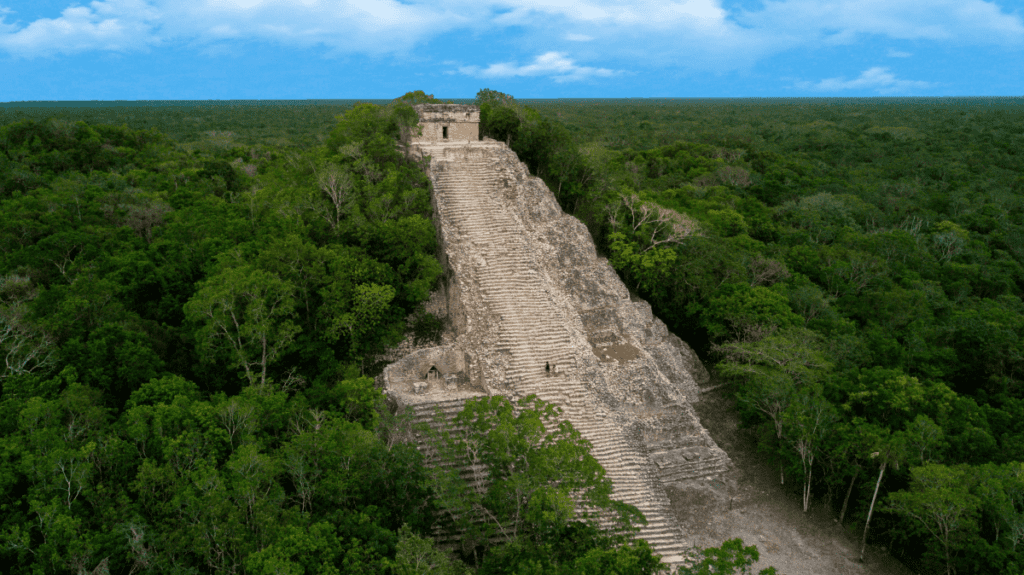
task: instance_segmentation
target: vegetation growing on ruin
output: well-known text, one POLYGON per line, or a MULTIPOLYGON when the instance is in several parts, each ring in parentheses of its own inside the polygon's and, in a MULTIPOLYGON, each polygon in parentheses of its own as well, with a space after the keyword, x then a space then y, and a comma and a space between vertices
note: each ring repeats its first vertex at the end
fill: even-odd
POLYGON ((804 508, 824 504, 866 541, 883 542, 910 564, 951 573, 1016 573, 1022 565, 1015 552, 1024 532, 1024 304, 1024 108, 1020 100, 624 101, 537 102, 530 106, 484 91, 484 130, 507 140, 556 193, 564 209, 583 219, 626 284, 647 300, 676 333, 695 346, 725 381, 732 381, 746 424, 759 435, 762 448, 777 459, 779 479, 803 497, 804 508))

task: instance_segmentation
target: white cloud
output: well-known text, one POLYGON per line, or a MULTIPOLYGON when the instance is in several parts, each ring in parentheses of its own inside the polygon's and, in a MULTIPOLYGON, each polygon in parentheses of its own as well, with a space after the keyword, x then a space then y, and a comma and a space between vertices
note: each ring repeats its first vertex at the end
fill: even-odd
MULTIPOLYGON (((141 0, 107 0, 90 2, 89 7, 73 6, 65 9, 58 18, 42 18, 34 21, 22 28, 4 23, 0 27, 0 47, 15 55, 28 56, 71 54, 89 50, 120 51, 143 50, 151 45, 159 43, 159 38, 153 35, 151 22, 158 18, 159 12, 141 0)), ((5 19, 7 15, 0 15, 0 20, 5 19)))
POLYGON ((809 42, 818 41, 839 44, 851 43, 860 35, 874 34, 899 39, 914 39, 961 43, 999 44, 1016 45, 1024 43, 1024 22, 1017 14, 1005 14, 995 2, 978 0, 768 0, 762 10, 737 14, 739 21, 756 29, 782 35, 796 35, 809 42))
POLYGON ((155 0, 164 5, 168 16, 161 30, 171 36, 194 39, 201 42, 218 38, 217 27, 227 25, 239 30, 240 38, 301 47, 323 46, 331 54, 360 53, 380 54, 405 52, 418 44, 459 27, 469 27, 480 21, 483 7, 454 10, 444 4, 437 5, 418 0, 414 3, 405 3, 394 0, 207 0, 197 3, 155 0))
MULTIPOLYGON (((353 53, 408 55, 431 40, 443 38, 512 40, 524 50, 508 58, 541 52, 540 48, 604 64, 605 68, 578 67, 579 71, 545 73, 564 80, 600 76, 614 67, 625 68, 637 63, 647 67, 684 68, 723 71, 749 67, 765 57, 789 50, 810 50, 829 45, 854 43, 868 35, 952 44, 996 44, 1024 46, 1024 25, 1019 15, 1004 12, 997 4, 1006 0, 764 0, 763 10, 724 9, 720 0, 99 0, 66 9, 59 17, 12 24, 13 13, 0 7, 0 50, 26 57, 93 51, 132 51, 168 43, 214 49, 224 42, 258 41, 297 47, 316 47, 329 56, 353 53)), ((473 68, 477 73, 535 69, 547 65, 539 61, 522 67, 506 63, 473 68)), ((902 52, 890 51, 889 57, 905 57, 902 52)))
POLYGON ((4 20, 7 14, 13 13, 13 10, 0 6, 0 34, 3 34, 13 32, 17 30, 17 26, 13 24, 6 24, 4 20))
MULTIPOLYGON (((631 25, 646 28, 669 28, 677 25, 682 21, 700 20, 710 22, 718 22, 724 20, 727 14, 720 4, 720 0, 634 0, 625 2, 612 0, 519 0, 511 3, 515 8, 500 17, 503 22, 529 22, 536 19, 534 15, 561 16, 570 21, 603 25, 631 25)), ((495 6, 505 5, 505 2, 494 2, 495 6)))
POLYGON ((73 6, 65 9, 58 18, 41 18, 24 25, 8 23, 13 11, 0 8, 0 50, 27 57, 74 53, 91 50, 114 51, 140 50, 168 39, 186 45, 210 43, 226 39, 259 40, 304 47, 319 45, 342 52, 391 53, 407 50, 418 43, 457 27, 470 27, 486 21, 487 7, 457 6, 462 0, 453 3, 456 10, 418 0, 416 5, 391 0, 202 0, 195 2, 181 2, 177 0, 96 0, 86 6, 73 6))
POLYGON ((539 76, 547 76, 558 82, 577 81, 592 77, 609 77, 621 73, 609 69, 578 66, 573 60, 558 52, 548 52, 537 57, 531 64, 520 66, 513 62, 500 63, 492 64, 486 68, 475 66, 460 67, 459 72, 468 75, 481 78, 506 78, 518 76, 534 77, 539 76))
POLYGON ((851 90, 871 90, 884 95, 900 93, 906 93, 936 87, 934 82, 903 80, 899 79, 885 67, 873 67, 863 72, 857 79, 847 80, 842 77, 825 79, 816 83, 810 82, 798 82, 795 87, 806 90, 834 93, 851 90))
POLYGON ((650 48, 650 42, 661 43, 654 52, 679 52, 679 46, 689 41, 690 49, 705 52, 711 45, 723 41, 742 50, 745 43, 733 33, 741 29, 727 20, 728 14, 716 0, 299 0, 96 0, 87 7, 70 7, 57 19, 39 19, 22 27, 11 27, 5 33, 0 19, 0 47, 27 56, 57 52, 68 53, 86 50, 122 50, 151 44, 161 38, 183 42, 214 42, 227 38, 263 40, 307 47, 317 45, 344 52, 397 53, 457 29, 478 33, 500 33, 510 26, 520 28, 515 33, 540 39, 561 38, 567 42, 586 42, 611 31, 605 54, 626 43, 642 52, 650 48), (634 42, 631 37, 647 38, 648 45, 634 42))
POLYGON ((907 58, 912 56, 913 54, 907 52, 899 51, 893 49, 889 49, 887 54, 889 57, 902 58, 907 58))
POLYGON ((211 27, 207 32, 212 36, 224 38, 231 38, 238 37, 240 34, 238 30, 233 26, 225 24, 222 24, 211 27))

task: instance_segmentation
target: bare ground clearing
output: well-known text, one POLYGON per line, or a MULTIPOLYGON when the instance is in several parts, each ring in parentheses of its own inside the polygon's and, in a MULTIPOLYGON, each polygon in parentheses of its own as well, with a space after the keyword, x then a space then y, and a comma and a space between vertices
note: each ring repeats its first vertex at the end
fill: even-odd
POLYGON ((778 469, 757 451, 753 435, 749 430, 739 429, 732 386, 724 386, 701 395, 701 401, 694 406, 702 423, 720 447, 727 452, 736 466, 735 480, 731 486, 715 479, 700 488, 694 484, 677 483, 667 487, 672 506, 684 529, 699 547, 718 547, 724 540, 740 537, 745 545, 756 544, 760 553, 760 561, 755 564, 754 573, 773 565, 781 575, 915 575, 912 571, 879 547, 869 545, 864 563, 859 562, 859 531, 856 526, 847 526, 850 532, 839 526, 823 500, 812 500, 810 512, 803 513, 800 495, 787 492, 779 483, 778 469))

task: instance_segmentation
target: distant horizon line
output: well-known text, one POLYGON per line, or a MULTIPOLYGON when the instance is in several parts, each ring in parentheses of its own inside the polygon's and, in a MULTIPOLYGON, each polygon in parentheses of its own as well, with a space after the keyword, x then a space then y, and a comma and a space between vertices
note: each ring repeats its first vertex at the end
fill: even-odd
MULTIPOLYGON (((527 102, 590 101, 603 102, 628 101, 687 101, 726 100, 771 100, 804 101, 840 100, 847 101, 862 101, 883 100, 887 101, 910 100, 1019 100, 1024 101, 1024 95, 1000 95, 998 96, 808 96, 762 96, 728 97, 701 96, 695 97, 606 97, 538 98, 516 97, 516 101, 527 102)), ((149 100, 27 100, 0 102, 0 107, 42 107, 62 105, 88 106, 93 105, 108 105, 178 103, 319 103, 333 102, 344 103, 368 103, 391 102, 398 98, 349 98, 263 99, 240 98, 236 99, 171 99, 149 100)), ((457 102, 474 102, 476 98, 460 98, 450 97, 436 99, 457 102)))

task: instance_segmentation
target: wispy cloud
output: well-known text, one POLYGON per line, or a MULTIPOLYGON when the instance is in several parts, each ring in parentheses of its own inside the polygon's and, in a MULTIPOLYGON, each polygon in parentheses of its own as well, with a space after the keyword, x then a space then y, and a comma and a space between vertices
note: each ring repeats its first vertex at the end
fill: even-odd
POLYGON ((599 25, 636 26, 647 28, 663 28, 675 26, 684 21, 700 20, 709 21, 722 21, 728 14, 721 6, 720 0, 632 0, 628 1, 602 0, 519 0, 511 2, 495 2, 491 1, 495 6, 511 4, 514 8, 502 14, 498 20, 504 23, 534 23, 554 16, 563 17, 569 21, 599 25))
POLYGON ((528 77, 547 76, 558 82, 578 81, 594 77, 609 77, 621 73, 610 69, 579 66, 562 52, 548 52, 539 56, 530 64, 519 66, 514 62, 498 63, 492 64, 485 68, 477 66, 467 66, 459 68, 459 72, 470 76, 482 78, 506 78, 520 76, 528 77))
POLYGON ((912 56, 912 54, 907 52, 899 51, 893 49, 889 49, 887 54, 889 57, 902 58, 907 58, 912 56))
MULTIPOLYGON (((529 64, 469 62, 466 74, 501 76, 545 75, 562 82, 613 75, 612 69, 636 65, 651 68, 726 71, 747 68, 769 56, 793 50, 811 50, 837 44, 853 44, 869 37, 955 44, 1000 45, 1024 48, 1024 20, 1000 7, 1003 0, 766 0, 759 10, 749 11, 737 6, 724 8, 721 0, 298 0, 98 0, 65 9, 60 16, 19 23, 14 12, 0 8, 0 51, 24 57, 50 56, 88 51, 144 51, 159 45, 176 45, 215 50, 220 43, 254 41, 285 46, 316 49, 328 56, 358 53, 403 55, 455 31, 471 36, 512 40, 519 46, 543 46, 551 51, 529 64), (584 49, 577 57, 605 66, 576 66, 566 55, 584 49)), ((889 57, 908 57, 906 53, 890 50, 889 57)), ((527 57, 521 51, 508 59, 527 57)))
POLYGON ((863 91, 868 90, 874 91, 880 94, 889 94, 904 93, 933 88, 936 84, 924 81, 900 80, 885 67, 873 67, 861 73, 857 79, 847 80, 843 77, 824 79, 818 82, 796 82, 796 88, 807 90, 832 93, 853 90, 863 91))
POLYGON ((13 13, 12 9, 0 6, 0 34, 7 34, 12 33, 18 29, 17 25, 12 24, 8 24, 4 22, 6 16, 13 13))
POLYGON ((1004 13, 995 1, 975 0, 829 0, 768 0, 762 10, 737 13, 737 20, 755 30, 784 37, 798 36, 806 43, 820 42, 837 44, 852 43, 858 36, 872 34, 901 39, 917 39, 964 43, 1019 45, 1024 44, 1024 23, 1019 15, 1004 13))
POLYGON ((58 18, 40 18, 23 27, 5 23, 6 17, 14 12, 6 9, 0 12, 0 48, 19 56, 51 56, 59 54, 68 55, 90 50, 114 51, 118 52, 144 50, 161 41, 153 32, 153 21, 159 18, 159 12, 141 0, 108 0, 91 2, 89 6, 73 6, 65 9, 58 18))
POLYGON ((373 53, 396 53, 457 27, 470 27, 485 20, 488 8, 464 6, 455 11, 423 2, 410 4, 392 0, 218 0, 187 2, 167 0, 96 0, 87 5, 66 8, 58 18, 39 18, 27 24, 11 22, 17 12, 0 7, 0 49, 18 56, 29 57, 79 53, 85 51, 120 51, 143 50, 152 45, 168 42, 194 46, 230 39, 265 41, 300 47, 321 46, 330 51, 373 53))

